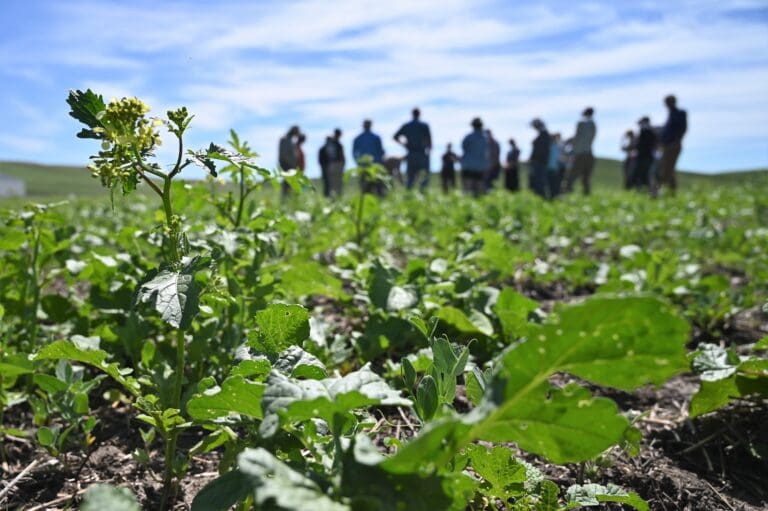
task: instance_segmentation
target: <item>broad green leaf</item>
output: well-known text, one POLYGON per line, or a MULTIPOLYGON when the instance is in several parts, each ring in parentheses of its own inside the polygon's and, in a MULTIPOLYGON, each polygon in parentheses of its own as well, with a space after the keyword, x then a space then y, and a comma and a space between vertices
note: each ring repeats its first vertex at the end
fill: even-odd
POLYGON ((465 391, 468 399, 473 405, 477 406, 481 401, 485 392, 486 386, 485 380, 483 374, 476 366, 472 371, 468 372, 465 377, 465 391))
POLYGON ((542 385, 536 389, 506 396, 510 399, 497 402, 498 407, 488 418, 477 424, 472 432, 474 438, 496 442, 515 442, 523 449, 546 457, 556 463, 576 462, 589 459, 622 440, 625 431, 629 426, 627 419, 620 415, 614 402, 605 398, 594 398, 587 390, 576 385, 570 385, 560 390, 542 385))
POLYGON ((620 487, 610 483, 606 486, 592 483, 581 485, 573 485, 566 490, 566 509, 570 509, 588 506, 598 506, 604 502, 614 502, 628 505, 639 511, 647 511, 650 507, 640 496, 635 493, 625 491, 620 487))
POLYGON ((246 360, 241 361, 231 369, 230 373, 231 377, 237 375, 254 380, 262 381, 272 369, 272 365, 266 357, 262 356, 246 360))
POLYGON ((272 436, 283 421, 301 421, 313 418, 322 418, 331 425, 332 429, 343 426, 343 421, 347 419, 351 410, 373 405, 388 406, 412 406, 410 401, 399 396, 401 392, 391 389, 383 379, 371 371, 367 364, 359 370, 348 374, 341 378, 335 377, 318 380, 300 380, 288 377, 276 371, 270 373, 262 400, 264 418, 259 431, 265 436, 272 436))
POLYGON ((434 315, 444 324, 464 334, 489 336, 493 334, 493 328, 488 318, 477 311, 472 311, 469 317, 457 308, 450 306, 443 306, 434 315))
POLYGON ((541 487, 539 493, 539 499, 535 506, 535 511, 561 511, 559 500, 560 491, 557 485, 551 481, 547 480, 543 480, 541 483, 541 487))
POLYGON ((214 387, 191 397, 187 404, 187 413, 194 419, 198 421, 208 421, 230 416, 234 414, 247 416, 258 419, 262 419, 261 399, 266 386, 262 383, 256 383, 250 382, 241 376, 231 376, 222 383, 221 388, 214 387))
POLYGON ((318 380, 327 377, 327 372, 325 366, 315 357, 298 346, 291 346, 280 353, 273 367, 276 370, 295 378, 316 379, 318 380))
POLYGON ((4 356, 0 362, 0 374, 2 374, 4 378, 14 378, 23 374, 31 374, 34 370, 33 365, 26 355, 19 354, 9 354, 4 356))
POLYGON ((13 251, 17 250, 25 243, 27 238, 25 232, 18 230, 4 229, 0 235, 0 250, 7 251, 13 251))
POLYGON ((533 260, 533 255, 526 251, 520 249, 516 245, 504 238, 502 234, 496 231, 489 230, 485 230, 478 234, 483 243, 482 248, 476 256, 485 266, 500 272, 502 276, 513 276, 522 263, 533 260))
POLYGON ((333 500, 318 486, 316 482, 290 467, 262 448, 246 448, 238 457, 238 470, 247 476, 253 489, 254 499, 256 505, 262 508, 267 508, 271 505, 283 510, 298 511, 310 509, 314 511, 350 511, 350 507, 333 500))
POLYGON ((299 305, 272 304, 265 309, 256 313, 256 323, 259 329, 249 340, 249 345, 269 355, 277 355, 282 351, 293 345, 299 345, 309 337, 310 330, 309 323, 309 315, 306 309, 299 305))
POLYGON ((204 486, 195 496, 192 502, 191 511, 226 511, 239 502, 245 499, 253 490, 253 485, 250 477, 239 470, 231 470, 204 486))
POLYGON ((50 427, 43 426, 38 429, 36 434, 36 438, 39 444, 45 447, 49 447, 53 446, 56 438, 56 434, 50 427))
POLYGON ((140 286, 137 299, 144 303, 151 303, 160 314, 162 319, 175 328, 187 329, 198 310, 199 289, 194 280, 194 274, 197 268, 197 262, 193 261, 180 271, 165 269, 150 273, 147 280, 140 286))
POLYGON ((494 310, 499 318, 505 338, 509 341, 515 340, 526 335, 528 328, 528 318, 529 314, 538 308, 538 303, 524 296, 510 288, 505 288, 500 293, 494 306, 494 310))
POLYGON ((418 301, 418 294, 412 289, 407 287, 393 286, 390 290, 387 298, 386 307, 388 311, 397 311, 413 307, 418 301))
POLYGON ((307 261, 295 260, 286 262, 286 269, 281 277, 280 290, 284 292, 286 297, 294 298, 311 295, 318 295, 341 300, 348 300, 348 295, 343 289, 342 282, 331 274, 324 266, 314 261, 307 261))
POLYGON ((403 358, 401 361, 401 366, 402 374, 405 385, 407 389, 411 390, 414 388, 416 380, 416 373, 415 369, 413 365, 408 358, 403 358))
POLYGON ((80 511, 142 511, 134 495, 129 489, 106 484, 94 484, 89 487, 84 496, 80 511))
POLYGON ((370 272, 370 280, 368 286, 368 294, 371 302, 374 306, 384 310, 388 309, 390 295, 394 285, 397 274, 394 270, 384 267, 379 261, 375 261, 370 272))
POLYGON ((350 500, 350 507, 355 510, 378 511, 402 510, 415 511, 427 511, 444 510, 461 511, 465 510, 474 493, 474 482, 462 473, 455 473, 438 474, 433 472, 423 472, 400 473, 387 471, 382 464, 382 457, 376 453, 369 439, 363 435, 358 435, 355 439, 352 456, 346 455, 343 464, 341 493, 350 500))
POLYGON ((735 373, 726 378, 712 381, 701 380, 699 391, 692 398, 689 410, 690 417, 695 417, 718 410, 734 399, 752 396, 768 396, 768 360, 749 360, 740 364, 735 373))
POLYGON ((94 348, 92 344, 81 342, 74 338, 70 341, 63 340, 55 341, 42 348, 38 353, 33 356, 33 360, 66 360, 77 361, 91 365, 105 373, 122 385, 127 391, 136 397, 140 397, 140 387, 135 378, 128 376, 133 370, 122 368, 116 363, 107 363, 108 353, 102 350, 94 348))
MULTIPOLYGON (((768 335, 766 335, 754 345, 753 349, 756 350, 768 350, 768 335)), ((1 314, 0 317, 2 317, 1 314)))
POLYGON ((103 135, 94 131, 93 128, 102 127, 101 121, 99 120, 100 114, 106 110, 106 105, 101 95, 97 95, 92 90, 88 89, 84 92, 80 90, 70 90, 67 101, 71 109, 69 115, 84 124, 90 129, 83 128, 77 135, 78 138, 85 138, 102 139, 103 135))
POLYGON ((726 349, 714 344, 708 343, 701 344, 694 354, 691 365, 694 372, 698 373, 702 381, 706 381, 710 382, 727 378, 735 373, 740 362, 737 355, 731 353, 726 349))
POLYGON ((511 450, 507 447, 499 446, 489 448, 474 444, 467 446, 466 450, 473 470, 485 480, 486 484, 480 486, 485 496, 498 498, 504 501, 525 491, 524 484, 527 479, 527 468, 515 458, 511 450))

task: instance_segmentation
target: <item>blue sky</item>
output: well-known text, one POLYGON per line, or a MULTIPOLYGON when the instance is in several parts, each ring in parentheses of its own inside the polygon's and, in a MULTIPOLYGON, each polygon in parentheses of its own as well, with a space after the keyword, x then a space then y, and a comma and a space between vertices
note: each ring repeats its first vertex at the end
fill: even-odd
MULTIPOLYGON (((299 123, 308 136, 306 148, 309 174, 317 175, 316 152, 324 137, 336 126, 342 127, 347 149, 365 117, 371 117, 389 155, 403 152, 390 138, 415 105, 422 107, 423 119, 431 124, 436 150, 442 151, 446 142, 457 144, 468 130, 471 118, 479 114, 499 139, 516 138, 527 152, 534 134, 528 124, 533 117, 542 117, 551 130, 571 135, 581 109, 593 104, 599 129, 594 151, 601 156, 620 157, 620 135, 644 114, 660 125, 666 117, 661 98, 674 92, 689 115, 689 128, 679 166, 684 169, 710 171, 768 167, 768 1, 577 1, 521 2, 507 0, 375 1, 164 1, 0 0, 0 159, 85 165, 96 144, 73 137, 79 128, 67 114, 65 100, 68 89, 90 87, 108 97, 136 96, 146 100, 157 114, 184 104, 196 115, 189 137, 190 148, 225 141, 232 126, 261 153, 263 166, 275 166, 277 140, 291 124, 299 123)), ((173 150, 165 146, 161 158, 173 150)))

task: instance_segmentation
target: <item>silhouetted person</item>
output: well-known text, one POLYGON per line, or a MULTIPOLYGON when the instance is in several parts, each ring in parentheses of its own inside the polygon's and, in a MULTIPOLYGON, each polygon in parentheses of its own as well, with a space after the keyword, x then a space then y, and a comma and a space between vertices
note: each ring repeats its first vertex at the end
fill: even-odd
POLYGON ((561 147, 560 143, 561 137, 558 132, 550 136, 549 155, 547 166, 547 177, 546 181, 547 187, 547 197, 551 199, 557 197, 560 193, 560 185, 562 177, 561 172, 561 147))
POLYGON ((324 145, 319 148, 318 155, 318 160, 321 170, 321 176, 323 187, 323 193, 324 197, 330 197, 330 184, 328 174, 329 163, 327 154, 328 154, 327 148, 333 143, 333 137, 327 135, 324 145))
POLYGON ((442 188, 445 194, 457 187, 456 186, 456 176, 455 165, 459 160, 458 155, 452 151, 452 143, 447 144, 446 152, 442 155, 441 178, 442 188))
POLYGON ((592 144, 596 135, 596 126, 593 120, 594 111, 592 107, 588 107, 583 111, 581 120, 577 123, 576 131, 571 141, 573 154, 573 162, 566 179, 566 191, 570 192, 573 188, 573 183, 577 178, 581 178, 583 187, 583 194, 588 195, 591 190, 591 177, 594 166, 594 157, 592 151, 592 144))
POLYGON ((430 129, 428 125, 420 120, 420 111, 417 107, 412 110, 412 120, 402 125, 393 137, 396 142, 404 146, 407 150, 406 163, 407 163, 406 174, 406 188, 410 190, 413 186, 420 172, 425 172, 425 176, 420 183, 420 189, 423 191, 429 182, 429 170, 430 166, 429 157, 432 146, 430 129))
MULTIPOLYGON (((353 140, 353 156, 358 165, 361 165, 361 158, 366 155, 370 157, 373 163, 383 164, 384 151, 381 139, 379 136, 371 131, 372 125, 372 121, 367 119, 363 121, 363 131, 353 140)), ((385 193, 385 188, 384 183, 367 180, 364 176, 361 176, 360 186, 363 193, 373 193, 382 197, 385 193)))
POLYGON ((676 164, 682 149, 682 140, 687 130, 687 115, 686 111, 677 108, 677 103, 675 95, 670 95, 665 98, 664 102, 669 112, 668 119, 662 130, 661 137, 661 144, 662 152, 661 159, 659 163, 659 185, 664 184, 669 186, 673 195, 675 194, 677 185, 676 180, 676 164))
MULTIPOLYGON (((302 147, 306 140, 306 135, 299 132, 295 139, 295 143, 294 147, 296 156, 296 163, 295 168, 298 173, 303 173, 306 167, 305 154, 302 147)), ((282 181, 282 192, 284 196, 289 194, 291 190, 290 185, 286 181, 282 181)))
POLYGON ((400 169, 402 161, 405 159, 404 157, 390 156, 384 158, 383 163, 384 167, 386 168, 392 178, 402 185, 403 183, 403 178, 400 169))
POLYGON ((343 148, 340 139, 342 134, 341 130, 337 128, 334 132, 333 137, 327 137, 326 142, 319 152, 319 161, 321 168, 325 167, 327 179, 327 187, 325 195, 328 197, 332 196, 341 197, 343 190, 343 175, 345 164, 345 158, 343 148))
POLYGON ((637 152, 635 135, 632 130, 627 130, 622 139, 621 146, 621 150, 626 153, 623 165, 624 185, 625 189, 629 189, 632 187, 633 177, 635 171, 637 152))
POLYGON ((484 193, 486 189, 486 177, 490 167, 490 142, 486 133, 483 129, 483 124, 480 118, 476 118, 471 121, 472 131, 463 139, 462 146, 463 154, 461 160, 462 172, 461 176, 463 189, 466 193, 470 193, 476 197, 484 193))
POLYGON ((300 133, 299 127, 294 125, 288 131, 279 141, 278 160, 279 165, 282 170, 286 170, 296 169, 298 166, 298 162, 297 139, 300 133))
POLYGON ((509 139, 510 148, 506 156, 505 181, 505 188, 510 191, 519 191, 520 186, 519 183, 519 163, 520 151, 514 139, 509 139))
POLYGON ((638 122, 640 128, 635 145, 636 154, 634 168, 630 182, 630 188, 634 188, 651 187, 651 169, 654 162, 658 139, 648 117, 647 116, 640 119, 638 122))
POLYGON ((500 159, 501 153, 500 143, 494 138, 490 129, 486 129, 486 133, 489 145, 489 168, 486 174, 486 180, 485 182, 486 190, 490 190, 492 188, 495 181, 499 176, 501 172, 501 163, 500 159))
POLYGON ((532 144, 532 151, 528 162, 529 170, 529 185, 533 192, 542 197, 546 197, 547 179, 547 167, 549 159, 550 141, 550 136, 543 122, 539 118, 532 120, 531 125, 538 133, 532 144))

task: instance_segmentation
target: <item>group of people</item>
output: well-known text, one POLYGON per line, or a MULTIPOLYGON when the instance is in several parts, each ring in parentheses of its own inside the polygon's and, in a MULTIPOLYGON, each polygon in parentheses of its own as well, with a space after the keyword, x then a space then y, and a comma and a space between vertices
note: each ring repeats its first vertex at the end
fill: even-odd
MULTIPOLYGON (((550 134, 542 120, 537 118, 530 123, 537 132, 528 161, 528 181, 531 191, 544 198, 552 199, 564 192, 571 192, 576 181, 580 179, 584 195, 589 195, 595 160, 591 149, 597 133, 592 106, 583 110, 572 137, 564 140, 559 133, 550 134)), ((460 168, 461 186, 465 193, 477 196, 487 193, 503 174, 503 187, 510 191, 520 190, 520 150, 514 139, 510 139, 505 164, 501 164, 501 146, 480 118, 474 118, 470 124, 472 128, 461 143, 462 155, 455 153, 450 142, 442 156, 441 177, 443 191, 448 192, 457 187, 457 164, 460 168)), ((675 168, 681 149, 681 141, 687 129, 686 112, 677 108, 674 95, 664 99, 670 114, 663 128, 653 128, 647 116, 639 120, 640 133, 627 132, 622 148, 627 154, 624 165, 626 188, 648 187, 655 196, 661 184, 668 184, 673 194, 676 189, 675 168)), ((381 137, 372 131, 372 120, 363 121, 363 130, 353 141, 352 152, 355 162, 367 161, 382 165, 409 190, 418 185, 423 190, 429 185, 432 140, 430 126, 421 119, 421 111, 414 107, 411 120, 400 127, 392 138, 406 149, 405 157, 386 157, 381 137), (406 165, 405 180, 399 171, 403 160, 406 165)), ((341 141, 342 131, 337 128, 325 141, 318 153, 324 196, 341 196, 346 161, 341 141)), ((282 169, 304 169, 305 161, 302 145, 307 137, 294 125, 279 141, 279 164, 282 169)), ((383 195, 385 190, 382 184, 361 179, 362 192, 383 195)))
POLYGON ((687 130, 687 111, 678 108, 676 96, 670 95, 664 101, 668 111, 668 117, 666 122, 663 126, 653 127, 648 116, 644 116, 638 120, 639 129, 637 133, 629 129, 625 134, 622 143, 622 149, 626 154, 623 166, 625 189, 648 189, 652 196, 656 196, 661 185, 668 185, 672 194, 676 192, 677 185, 675 168, 682 148, 682 140, 687 130))

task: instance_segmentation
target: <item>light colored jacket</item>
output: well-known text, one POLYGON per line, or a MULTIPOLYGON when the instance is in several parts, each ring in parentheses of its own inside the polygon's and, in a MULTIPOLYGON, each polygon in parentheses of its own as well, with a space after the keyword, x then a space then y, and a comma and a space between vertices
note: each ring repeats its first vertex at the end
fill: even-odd
POLYGON ((573 154, 584 154, 592 152, 592 144, 596 134, 596 125, 592 119, 584 118, 578 122, 575 134, 572 141, 573 154))

